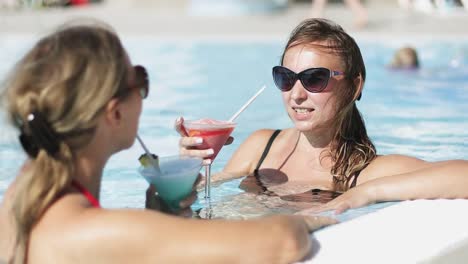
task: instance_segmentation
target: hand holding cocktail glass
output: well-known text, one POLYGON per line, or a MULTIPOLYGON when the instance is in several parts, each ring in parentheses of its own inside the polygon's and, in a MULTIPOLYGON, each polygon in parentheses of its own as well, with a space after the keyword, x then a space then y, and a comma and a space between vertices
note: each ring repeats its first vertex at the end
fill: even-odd
POLYGON ((153 167, 140 167, 139 171, 142 176, 147 180, 150 185, 146 193, 146 200, 145 207, 148 209, 153 209, 161 211, 190 217, 192 213, 190 206, 194 203, 197 197, 196 187, 201 179, 200 170, 202 163, 200 158, 175 155, 176 156, 168 156, 159 158, 159 162, 160 172, 156 172, 153 167))
POLYGON ((142 166, 138 169, 139 173, 145 178, 150 185, 146 192, 146 198, 145 207, 148 209, 153 209, 182 216, 192 217, 192 212, 190 206, 194 203, 197 197, 196 187, 200 181, 201 177, 199 172, 202 165, 202 158, 176 155, 174 156, 159 157, 150 153, 139 136, 137 135, 138 141, 146 152, 139 159, 142 166))
POLYGON ((197 179, 193 185, 191 193, 186 197, 179 201, 176 207, 174 208, 167 203, 158 192, 157 188, 154 184, 150 184, 146 191, 145 208, 159 211, 189 218, 193 216, 193 212, 191 206, 196 200, 198 195, 197 194, 196 186, 199 184, 203 176, 199 173, 197 179))
POLYGON ((187 136, 189 137, 195 137, 201 142, 194 148, 201 149, 208 149, 204 151, 208 156, 205 157, 205 198, 209 200, 210 196, 211 170, 211 165, 219 152, 230 136, 236 125, 234 122, 228 121, 221 121, 210 119, 202 119, 198 120, 185 121, 181 126, 187 136))
POLYGON ((176 120, 175 124, 175 128, 182 137, 179 142, 180 154, 200 157, 204 159, 205 171, 205 198, 210 198, 211 168, 212 163, 223 146, 232 143, 233 139, 230 135, 237 124, 233 122, 256 98, 260 93, 264 91, 265 87, 264 86, 253 96, 227 121, 220 121, 212 119, 204 119, 184 121, 181 117, 176 120))

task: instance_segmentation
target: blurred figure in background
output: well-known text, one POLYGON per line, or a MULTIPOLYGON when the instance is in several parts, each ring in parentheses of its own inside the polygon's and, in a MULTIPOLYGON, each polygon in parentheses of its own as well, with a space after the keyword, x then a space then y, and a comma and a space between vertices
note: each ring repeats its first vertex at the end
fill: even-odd
POLYGON ((102 2, 104 0, 34 0, 36 1, 28 0, 22 0, 24 1, 16 0, 0 0, 0 8, 12 9, 19 8, 36 8, 53 7, 53 8, 57 7, 76 6, 80 6, 102 2))
POLYGON ((0 9, 6 8, 7 9, 18 8, 19 6, 19 2, 15 0, 0 0, 0 9))
MULTIPOLYGON (((368 14, 366 9, 359 0, 344 0, 345 4, 349 7, 354 14, 355 16, 354 24, 356 28, 361 28, 366 26, 368 22, 368 14)), ((319 18, 323 17, 323 11, 328 0, 312 0, 311 17, 314 18, 319 18)))
POLYGON ((420 65, 418 57, 417 52, 414 48, 409 46, 406 46, 401 48, 396 51, 392 60, 389 66, 390 67, 394 69, 418 69, 420 65))
POLYGON ((467 8, 465 3, 462 3, 467 0, 397 0, 400 7, 406 10, 418 11, 426 13, 441 12, 451 12, 458 9, 462 9, 463 7, 467 8))

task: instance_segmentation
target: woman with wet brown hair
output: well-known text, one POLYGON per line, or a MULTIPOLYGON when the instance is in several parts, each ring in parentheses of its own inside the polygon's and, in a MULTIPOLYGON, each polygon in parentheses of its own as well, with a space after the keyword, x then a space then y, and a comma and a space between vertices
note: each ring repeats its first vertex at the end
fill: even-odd
MULTIPOLYGON (((308 19, 299 24, 292 32, 281 57, 280 65, 273 67, 272 72, 274 81, 282 96, 285 109, 294 126, 283 130, 262 129, 255 132, 244 141, 228 162, 223 171, 213 176, 213 180, 224 180, 248 175, 243 181, 241 187, 261 193, 279 196, 286 201, 317 202, 325 203, 320 210, 336 209, 340 211, 376 202, 425 198, 468 198, 468 162, 463 160, 454 160, 439 162, 428 162, 412 157, 400 155, 378 155, 374 146, 367 133, 364 121, 355 103, 361 98, 366 77, 366 70, 360 50, 355 40, 344 31, 341 26, 324 19, 308 19), (252 183, 261 186, 259 188, 252 187, 252 183)), ((180 141, 180 153, 208 157, 211 150, 195 150, 201 139, 194 137, 182 137, 180 141)), ((181 130, 184 120, 179 118, 176 122, 176 129, 181 130)))
MULTIPOLYGON (((334 222, 327 218, 292 216, 276 216, 246 221, 227 221, 221 220, 205 221, 178 217, 151 210, 107 210, 100 207, 99 196, 103 169, 108 159, 115 153, 130 147, 134 143, 142 107, 142 99, 148 95, 150 82, 143 66, 133 66, 117 35, 107 26, 100 23, 80 24, 73 23, 62 27, 39 41, 18 63, 5 83, 4 101, 7 105, 7 114, 13 125, 18 129, 20 142, 29 157, 19 173, 4 195, 0 208, 0 263, 184 263, 197 262, 218 263, 225 262, 288 263, 300 260, 307 254, 311 244, 308 232, 334 222)), ((194 201, 188 197, 182 207, 188 207, 194 201)))

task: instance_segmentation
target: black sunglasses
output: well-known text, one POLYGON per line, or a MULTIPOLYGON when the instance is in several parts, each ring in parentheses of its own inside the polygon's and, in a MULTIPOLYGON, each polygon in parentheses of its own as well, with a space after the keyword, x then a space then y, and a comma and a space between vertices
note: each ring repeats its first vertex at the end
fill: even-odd
POLYGON ((272 70, 273 77, 275 84, 281 91, 285 92, 291 90, 295 84, 297 80, 300 80, 304 88, 308 91, 312 93, 318 93, 323 91, 326 87, 330 78, 333 76, 344 75, 344 73, 339 71, 335 71, 325 68, 310 68, 296 74, 296 73, 285 67, 281 66, 275 66, 272 70))
POLYGON ((138 89, 139 94, 142 98, 143 99, 147 98, 149 93, 149 81, 148 74, 145 68, 146 67, 144 67, 140 65, 136 65, 138 66, 134 66, 135 76, 135 84, 129 86, 129 89, 138 89))

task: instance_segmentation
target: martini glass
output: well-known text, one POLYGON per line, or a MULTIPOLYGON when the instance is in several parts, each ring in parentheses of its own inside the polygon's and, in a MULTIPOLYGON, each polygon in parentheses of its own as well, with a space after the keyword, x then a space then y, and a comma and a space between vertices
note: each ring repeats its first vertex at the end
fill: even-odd
POLYGON ((184 126, 187 136, 192 137, 200 137, 203 139, 203 143, 196 148, 199 149, 206 149, 211 148, 215 152, 207 158, 211 159, 211 163, 205 166, 205 199, 209 201, 211 188, 211 164, 214 160, 236 126, 235 120, 258 96, 265 90, 266 86, 264 85, 227 121, 222 121, 211 119, 188 120, 184 122, 183 126, 184 126))
POLYGON ((219 152, 226 142, 236 125, 236 123, 229 121, 220 121, 212 119, 200 119, 198 120, 188 120, 184 121, 184 126, 187 133, 189 137, 200 137, 203 139, 203 143, 196 148, 199 149, 213 149, 214 153, 207 158, 212 160, 210 164, 205 165, 205 199, 209 199, 211 192, 211 164, 215 159, 219 152))
POLYGON ((192 191, 193 185, 197 178, 202 164, 202 159, 197 157, 182 156, 177 155, 171 156, 159 157, 157 169, 151 163, 147 166, 143 166, 138 169, 139 173, 146 179, 148 183, 153 184, 157 187, 158 194, 164 201, 169 208, 173 210, 178 210, 180 201, 188 196, 192 191))

